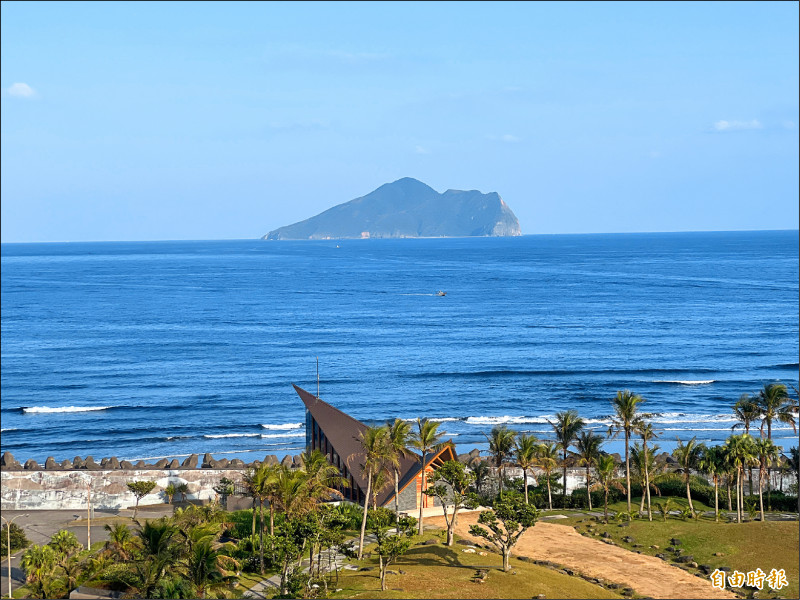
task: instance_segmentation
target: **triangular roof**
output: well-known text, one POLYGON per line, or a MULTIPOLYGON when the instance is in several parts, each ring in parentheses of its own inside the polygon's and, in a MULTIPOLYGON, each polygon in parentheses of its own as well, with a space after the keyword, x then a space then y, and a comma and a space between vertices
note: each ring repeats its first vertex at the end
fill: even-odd
MULTIPOLYGON (((367 429, 367 425, 339 410, 310 393, 293 384, 295 390, 312 416, 324 433, 328 441, 346 464, 355 482, 366 496, 367 478, 363 468, 365 456, 360 440, 360 434, 367 429)), ((421 455, 409 451, 408 456, 400 456, 400 490, 404 489, 416 476, 420 471, 421 455)), ((452 449, 447 446, 436 453, 430 454, 425 466, 440 460, 449 452, 449 460, 455 459, 452 449)), ((380 506, 386 505, 394 496, 394 485, 389 485, 379 494, 377 500, 380 506)))

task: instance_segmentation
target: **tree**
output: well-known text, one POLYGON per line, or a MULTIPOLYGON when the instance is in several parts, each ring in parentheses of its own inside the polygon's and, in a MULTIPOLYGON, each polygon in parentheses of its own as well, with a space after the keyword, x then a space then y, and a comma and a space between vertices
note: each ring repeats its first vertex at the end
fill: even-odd
POLYGON ((496 547, 503 557, 503 570, 507 572, 510 568, 509 561, 513 547, 528 528, 533 527, 538 519, 539 513, 535 506, 526 504, 518 497, 505 497, 501 496, 491 510, 482 511, 478 519, 478 524, 470 526, 470 533, 475 536, 483 538, 496 547))
POLYGON ((306 478, 309 497, 318 502, 334 499, 342 499, 343 495, 340 490, 349 486, 347 479, 343 477, 339 469, 330 463, 325 454, 316 449, 309 452, 305 452, 300 456, 306 478))
MULTIPOLYGON (((258 503, 259 507, 259 555, 260 573, 264 575, 264 529, 263 506, 265 501, 273 492, 277 477, 277 468, 262 462, 254 471, 248 473, 246 476, 247 485, 250 492, 258 503)), ((272 515, 274 510, 274 502, 270 502, 270 510, 272 515)))
POLYGON ((397 524, 396 516, 389 511, 382 508, 371 512, 369 518, 369 530, 376 538, 377 542, 375 551, 379 557, 380 578, 382 591, 386 591, 385 579, 389 565, 409 550, 414 528, 414 518, 404 517, 397 524), (388 530, 396 524, 396 534, 392 534, 388 530))
POLYGON ((537 440, 535 436, 525 434, 521 434, 516 440, 515 447, 515 464, 523 470, 523 476, 525 503, 529 504, 528 491, 528 469, 532 468, 536 463, 537 440))
POLYGON ((715 521, 719 523, 719 506, 718 493, 720 480, 721 476, 725 469, 725 457, 722 448, 718 446, 714 446, 706 449, 698 464, 698 469, 710 476, 714 484, 715 490, 715 521))
MULTIPOLYGON (((10 525, 10 535, 11 553, 15 552, 20 549, 25 548, 30 542, 25 535, 23 528, 17 524, 12 522, 10 525)), ((0 532, 0 555, 4 556, 8 556, 9 525, 3 524, 2 529, 0 532)))
POLYGON ((747 434, 729 436, 725 443, 725 447, 729 463, 736 469, 737 481, 736 480, 737 503, 737 522, 741 522, 743 515, 743 492, 742 477, 743 469, 753 464, 757 459, 755 453, 755 446, 753 438, 747 434))
POLYGON ((131 552, 135 544, 133 534, 129 528, 123 523, 117 523, 113 524, 108 524, 104 525, 104 529, 108 532, 109 539, 105 542, 105 549, 108 554, 123 562, 131 559, 131 552))
POLYGON ((590 488, 591 484, 590 479, 590 469, 596 462, 600 455, 601 448, 603 441, 603 437, 595 434, 590 431, 582 431, 575 441, 579 463, 586 467, 586 484, 589 510, 592 510, 592 502, 590 488))
MULTIPOLYGON (((637 474, 642 491, 642 496, 638 510, 639 514, 643 514, 645 502, 648 498, 651 487, 658 492, 658 488, 654 485, 649 476, 655 467, 655 461, 653 453, 657 453, 660 448, 657 444, 645 451, 644 445, 637 442, 631 445, 631 462, 633 472, 637 474)), ((651 521, 651 508, 648 502, 648 513, 651 521)))
POLYGON ((57 560, 57 555, 55 550, 49 545, 33 545, 22 555, 21 562, 21 567, 26 576, 26 582, 31 590, 32 597, 39 598, 51 598, 56 596, 52 592, 52 576, 57 560))
POLYGON ((435 471, 431 475, 429 482, 431 484, 424 493, 431 497, 438 497, 442 506, 447 530, 447 546, 452 546, 454 539, 454 528, 459 509, 479 504, 469 490, 475 479, 473 474, 468 471, 465 465, 457 461, 446 461, 435 471), (453 506, 452 514, 448 516, 448 504, 453 506))
POLYGON ((485 436, 489 444, 489 451, 493 458, 498 473, 499 483, 499 491, 501 494, 503 490, 504 470, 505 460, 512 454, 514 447, 516 432, 510 430, 504 425, 494 427, 491 431, 489 436, 485 436))
POLYGON ((774 461, 777 461, 780 448, 775 445, 770 439, 760 439, 755 442, 755 454, 757 458, 759 466, 759 497, 761 517, 761 522, 765 521, 763 498, 764 479, 768 474, 768 469, 774 461))
MULTIPOLYGON (((426 488, 426 475, 427 453, 432 451, 441 440, 441 436, 438 432, 439 422, 431 421, 427 419, 417 419, 417 425, 418 429, 412 436, 410 443, 412 447, 420 451, 421 455, 421 489, 423 492, 426 488)), ((424 503, 420 497, 419 515, 418 524, 418 534, 422 536, 423 530, 423 509, 424 503)))
POLYGON ((755 399, 746 393, 741 395, 739 399, 733 406, 733 413, 737 421, 731 428, 734 432, 738 427, 743 427, 746 434, 750 434, 750 430, 751 424, 758 420, 761 415, 761 411, 755 399))
POLYGON ((615 477, 616 465, 612 456, 608 455, 604 455, 597 460, 595 468, 598 482, 592 487, 604 490, 604 518, 606 525, 608 522, 608 495, 611 487, 618 488, 623 494, 627 492, 624 487, 616 481, 615 477))
POLYGON ((387 422, 387 437, 388 455, 387 459, 392 468, 394 479, 394 494, 396 521, 399 525, 400 518, 399 497, 399 485, 400 463, 401 459, 410 455, 408 448, 411 437, 411 424, 401 419, 395 419, 394 422, 387 422))
POLYGON ((690 483, 691 469, 697 469, 699 460, 706 447, 701 443, 696 443, 696 435, 685 444, 677 437, 678 445, 673 451, 673 455, 680 465, 678 471, 683 473, 684 477, 689 508, 694 512, 691 496, 690 483))
POLYGON ((554 430, 555 436, 563 453, 563 492, 564 504, 566 507, 566 493, 567 489, 566 482, 568 447, 576 440, 578 435, 585 425, 585 421, 579 417, 577 410, 569 410, 556 414, 556 423, 548 422, 554 430))
POLYGON ((219 589, 224 585, 236 580, 235 573, 239 564, 232 558, 222 554, 221 550, 213 548, 211 539, 204 539, 193 546, 183 563, 186 573, 194 591, 198 598, 205 598, 208 589, 219 589))
MULTIPOLYGON (((225 505, 227 497, 233 495, 235 488, 234 481, 226 477, 220 479, 219 483, 213 486, 212 488, 219 497, 222 504, 225 505)), ((165 488, 165 494, 167 491, 165 488)))
POLYGON ((133 519, 135 520, 137 515, 139 502, 142 498, 151 493, 156 486, 156 482, 150 481, 135 481, 133 482, 128 482, 127 486, 130 491, 135 497, 136 501, 133 519))
POLYGON ((181 484, 177 486, 177 493, 181 493, 181 501, 186 501, 189 490, 188 484, 186 483, 181 483, 181 484))
POLYGON ((175 484, 171 482, 164 488, 164 492, 168 499, 168 503, 172 505, 173 498, 177 492, 177 488, 175 484))
POLYGON ((358 560, 362 557, 369 504, 374 474, 382 469, 388 454, 386 440, 388 433, 386 427, 368 427, 358 435, 364 454, 363 470, 367 472, 367 488, 365 497, 359 543, 358 560))
POLYGON ((634 394, 628 390, 617 392, 615 399, 611 399, 611 404, 614 411, 611 421, 612 422, 608 432, 612 439, 620 433, 624 433, 625 443, 625 455, 627 494, 627 511, 631 511, 630 465, 629 450, 629 442, 631 434, 639 425, 641 421, 641 416, 637 414, 638 410, 638 404, 645 401, 641 396, 634 394))
POLYGON ((483 490, 485 483, 489 477, 490 473, 489 466, 485 463, 487 462, 478 457, 470 461, 469 466, 475 478, 474 487, 477 494, 483 497, 484 493, 483 490))
MULTIPOLYGON (((651 482, 651 465, 654 465, 654 461, 651 460, 651 452, 647 445, 650 440, 654 439, 657 435, 653 429, 652 424, 641 419, 636 426, 636 431, 642 440, 642 444, 644 457, 645 474, 645 484, 643 489, 646 490, 646 498, 647 504, 648 520, 652 522, 652 512, 650 492, 651 482)), ((653 446, 652 451, 653 456, 658 450, 658 446, 653 446)))
POLYGON ((550 510, 553 510, 551 487, 551 472, 557 467, 558 461, 558 444, 541 443, 537 446, 536 455, 536 464, 545 471, 548 491, 548 505, 550 510))
POLYGON ((764 436, 764 428, 766 425, 767 431, 767 438, 771 439, 773 421, 778 420, 776 421, 791 424, 796 433, 795 416, 786 386, 779 383, 771 383, 765 385, 759 392, 756 398, 756 402, 761 412, 762 425, 761 426, 761 435, 764 436))

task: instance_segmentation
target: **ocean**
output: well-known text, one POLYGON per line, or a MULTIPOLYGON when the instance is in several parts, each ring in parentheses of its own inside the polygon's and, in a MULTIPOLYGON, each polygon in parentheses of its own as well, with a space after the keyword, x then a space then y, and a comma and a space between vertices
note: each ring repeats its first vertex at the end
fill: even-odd
MULTIPOLYGON (((731 405, 744 393, 754 393, 767 382, 798 383, 798 231, 745 232, 526 236, 514 238, 419 239, 270 242, 260 240, 17 244, 2 244, 1 451, 11 451, 18 460, 71 459, 76 455, 136 460, 210 453, 219 458, 261 459, 268 454, 299 453, 304 445, 304 409, 291 384, 316 392, 316 360, 322 399, 363 421, 433 417, 461 452, 487 447, 485 435, 499 422, 546 439, 556 412, 576 408, 593 430, 606 432, 611 397, 627 388, 647 398, 641 409, 651 413, 663 451, 674 447, 676 437, 720 444, 731 432, 731 405)), ((789 426, 774 426, 774 439, 787 450, 798 441, 789 426)), ((620 451, 618 439, 604 448, 620 451)))

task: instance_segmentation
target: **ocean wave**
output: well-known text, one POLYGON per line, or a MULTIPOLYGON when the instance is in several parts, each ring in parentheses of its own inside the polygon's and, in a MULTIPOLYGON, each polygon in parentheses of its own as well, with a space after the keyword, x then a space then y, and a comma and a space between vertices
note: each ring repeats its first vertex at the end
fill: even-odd
POLYGON ((513 424, 543 424, 548 423, 548 419, 554 419, 555 417, 551 415, 546 415, 538 417, 526 416, 485 416, 467 417, 465 420, 466 423, 474 425, 490 425, 513 424))
POLYGON ((18 429, 19 428, 15 428, 11 427, 13 428, 0 428, 0 433, 4 432, 13 431, 17 431, 18 429))
POLYGON ((714 383, 717 381, 715 380, 655 380, 651 383, 675 384, 686 385, 704 385, 714 383))
POLYGON ((179 435, 175 436, 170 436, 166 438, 165 437, 165 441, 171 441, 183 439, 190 439, 194 436, 188 435, 179 435))
POLYGON ((261 439, 271 439, 286 438, 305 437, 305 433, 282 433, 280 434, 260 434, 261 439))
POLYGON ((289 430, 298 429, 303 427, 304 423, 292 423, 288 424, 262 424, 261 427, 268 430, 289 430))
POLYGON ((209 434, 203 435, 204 438, 214 439, 219 438, 225 438, 248 437, 257 437, 262 434, 254 433, 232 433, 230 434, 215 434, 217 435, 209 434))
POLYGON ((73 413, 78 412, 101 411, 113 408, 112 406, 92 407, 77 407, 73 406, 65 407, 45 407, 23 407, 21 412, 28 414, 53 413, 73 413))
MULTIPOLYGON (((442 423, 443 422, 455 422, 464 421, 464 418, 450 417, 427 417, 427 421, 436 422, 442 423)), ((403 418, 402 421, 411 422, 416 422, 418 418, 403 418)))

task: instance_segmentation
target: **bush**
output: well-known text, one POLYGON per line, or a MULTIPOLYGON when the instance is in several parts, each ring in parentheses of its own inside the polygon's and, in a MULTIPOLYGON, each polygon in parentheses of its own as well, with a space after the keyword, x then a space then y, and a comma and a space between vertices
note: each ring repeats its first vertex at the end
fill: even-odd
MULTIPOLYGON (((13 553, 28 546, 30 542, 26 537, 22 528, 15 523, 10 523, 11 552, 13 553)), ((1 531, 2 538, 0 541, 0 554, 5 558, 8 554, 8 526, 4 524, 1 531)))

